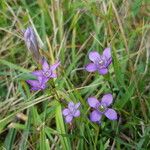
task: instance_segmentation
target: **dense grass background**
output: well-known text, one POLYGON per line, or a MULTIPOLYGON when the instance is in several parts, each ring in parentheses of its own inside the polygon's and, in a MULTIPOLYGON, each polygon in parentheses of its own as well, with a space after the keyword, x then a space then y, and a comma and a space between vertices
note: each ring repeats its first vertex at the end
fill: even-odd
POLYGON ((146 150, 150 149, 150 58, 150 4, 149 0, 54 0, 1 0, 0 3, 0 149, 5 150, 18 149, 23 150, 27 149, 34 150, 38 150, 61 149, 65 150, 76 149, 83 150, 87 149, 91 150, 96 149, 102 150, 109 149, 115 149, 119 150, 126 149, 146 150), (22 32, 27 26, 31 26, 35 29, 41 48, 41 54, 48 58, 49 63, 54 63, 56 59, 60 59, 62 64, 58 71, 59 77, 51 82, 53 86, 42 92, 30 92, 29 86, 24 81, 30 77, 28 73, 38 68, 31 55, 27 50, 23 40, 22 32), (119 120, 112 122, 105 118, 101 126, 90 122, 88 118, 89 108, 86 102, 87 97, 92 96, 96 96, 99 98, 104 94, 109 92, 113 93, 114 99, 113 107, 118 113, 119 120), (82 68, 89 62, 88 55, 89 51, 96 50, 101 53, 104 48, 110 46, 112 49, 113 63, 110 67, 110 74, 102 76, 97 73, 90 74, 82 68), (81 110, 82 113, 81 117, 75 119, 72 126, 65 124, 61 111, 65 107, 57 101, 73 101, 82 103, 81 110))

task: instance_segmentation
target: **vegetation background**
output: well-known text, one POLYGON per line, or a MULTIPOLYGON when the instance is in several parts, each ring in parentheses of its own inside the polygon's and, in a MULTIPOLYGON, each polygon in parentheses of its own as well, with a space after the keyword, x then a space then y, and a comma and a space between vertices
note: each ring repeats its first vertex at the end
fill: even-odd
POLYGON ((150 149, 150 58, 150 0, 50 0, 0 0, 0 149, 3 150, 36 150, 62 149, 67 150, 73 149, 83 150, 87 149, 91 150, 96 149, 103 150, 107 149, 128 150, 126 149, 146 150, 150 149), (46 91, 40 92, 30 92, 29 86, 24 81, 29 78, 29 72, 37 69, 37 65, 28 51, 24 43, 22 31, 28 26, 32 26, 36 32, 41 49, 42 55, 46 56, 48 60, 52 65, 58 57, 61 61, 61 67, 57 70, 59 77, 51 82, 54 88, 49 87, 46 91), (113 93, 114 101, 113 107, 118 113, 118 120, 112 122, 105 118, 101 126, 97 124, 90 122, 88 118, 89 110, 86 100, 88 96, 100 96, 109 92, 113 93), (104 76, 97 74, 90 74, 84 70, 84 66, 89 62, 88 55, 89 51, 96 50, 101 53, 104 48, 109 46, 112 48, 113 63, 110 67, 110 73, 104 76), (64 107, 56 99, 62 100, 80 102, 82 103, 81 110, 82 116, 75 119, 72 125, 65 124, 61 111, 64 107))

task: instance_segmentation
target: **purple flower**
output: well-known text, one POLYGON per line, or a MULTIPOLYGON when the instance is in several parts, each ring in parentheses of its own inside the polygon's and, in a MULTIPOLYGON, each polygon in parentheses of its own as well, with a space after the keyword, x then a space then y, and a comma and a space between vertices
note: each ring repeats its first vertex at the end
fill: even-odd
POLYGON ((32 28, 30 27, 28 27, 24 32, 24 37, 25 43, 28 49, 32 54, 34 58, 36 61, 41 63, 41 56, 39 52, 38 42, 35 34, 32 28))
POLYGON ((27 80, 26 82, 31 85, 31 89, 32 91, 43 90, 47 87, 46 86, 47 79, 40 76, 36 79, 38 80, 27 80))
POLYGON ((69 108, 65 108, 62 112, 65 117, 65 122, 67 123, 71 123, 72 119, 75 117, 81 116, 80 115, 80 111, 78 109, 80 105, 80 103, 74 104, 73 102, 69 102, 68 107, 69 108))
POLYGON ((45 78, 45 80, 49 80, 51 78, 56 78, 57 76, 54 72, 55 69, 60 65, 60 61, 58 61, 54 64, 53 65, 49 65, 45 59, 44 58, 42 65, 42 70, 40 70, 32 72, 32 74, 38 77, 40 76, 41 77, 45 78))
POLYGON ((110 94, 106 94, 102 97, 101 101, 99 101, 94 97, 89 97, 88 100, 87 100, 90 107, 91 107, 95 109, 91 112, 90 116, 90 120, 93 122, 100 122, 100 121, 102 117, 102 115, 105 115, 108 119, 112 120, 116 120, 117 118, 117 114, 115 110, 113 109, 108 108, 108 106, 110 106, 113 101, 113 96, 110 94))
POLYGON ((46 88, 46 84, 48 80, 52 78, 56 78, 57 76, 54 72, 55 69, 60 65, 60 61, 59 61, 54 64, 50 66, 44 58, 42 66, 42 70, 38 70, 31 73, 38 79, 36 80, 27 80, 27 83, 31 85, 33 87, 30 89, 35 91, 38 90, 42 90, 46 88))
POLYGON ((112 60, 111 53, 111 49, 109 48, 105 48, 102 55, 101 56, 98 52, 94 51, 89 53, 89 58, 92 62, 93 63, 89 63, 86 67, 86 70, 89 72, 93 72, 97 71, 101 74, 103 75, 108 73, 108 66, 111 64, 112 60))

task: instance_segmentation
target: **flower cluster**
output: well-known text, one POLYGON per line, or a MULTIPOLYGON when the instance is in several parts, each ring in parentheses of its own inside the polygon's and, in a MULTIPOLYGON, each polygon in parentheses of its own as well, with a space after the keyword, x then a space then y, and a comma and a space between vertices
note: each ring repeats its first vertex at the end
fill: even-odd
MULTIPOLYGON (((101 101, 98 100, 94 97, 89 97, 87 100, 87 101, 89 105, 93 110, 90 115, 90 120, 93 122, 101 123, 101 119, 104 114, 108 119, 113 120, 117 120, 117 114, 115 110, 111 108, 107 108, 112 104, 113 100, 113 98, 112 94, 106 94, 102 97, 101 101)), ((75 104, 72 102, 71 101, 68 105, 68 108, 67 108, 63 110, 63 114, 65 117, 65 119, 66 123, 70 123, 74 117, 76 117, 80 116, 80 111, 78 109, 80 105, 80 103, 75 104)))
MULTIPOLYGON (((28 27, 24 33, 24 38, 27 48, 30 50, 37 62, 39 62, 42 64, 42 68, 43 69, 32 72, 32 73, 36 78, 36 80, 27 80, 27 83, 31 85, 31 90, 35 91, 40 90, 44 90, 46 87, 46 83, 52 78, 56 78, 57 76, 55 72, 56 68, 60 65, 60 61, 58 61, 54 64, 50 66, 46 60, 47 59, 42 59, 42 58, 39 51, 38 44, 35 34, 32 28, 28 27)), ((94 97, 88 97, 87 102, 93 111, 90 114, 90 121, 100 123, 101 121, 102 116, 105 115, 108 119, 112 120, 116 120, 117 118, 117 114, 115 110, 110 108, 108 108, 112 103, 113 102, 113 98, 112 94, 105 94, 100 101, 98 100, 94 97)), ((89 59, 92 61, 84 68, 89 72, 93 72, 98 71, 100 75, 104 75, 108 73, 108 68, 112 61, 111 50, 110 48, 105 48, 102 55, 95 51, 90 52, 89 55, 89 59)), ((66 124, 67 123, 71 123, 73 119, 73 118, 78 117, 80 116, 80 112, 79 107, 80 107, 80 103, 75 104, 74 102, 69 102, 67 108, 63 109, 62 114, 64 115, 66 124)))

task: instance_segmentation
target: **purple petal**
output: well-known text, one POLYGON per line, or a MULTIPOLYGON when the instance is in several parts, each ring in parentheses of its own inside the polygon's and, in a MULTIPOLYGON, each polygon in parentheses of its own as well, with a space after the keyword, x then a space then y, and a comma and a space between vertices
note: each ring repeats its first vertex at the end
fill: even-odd
POLYGON ((50 68, 53 72, 60 64, 60 61, 59 61, 54 64, 50 66, 50 68))
POLYGON ((43 61, 42 68, 44 72, 45 70, 45 72, 50 69, 49 65, 45 59, 43 61))
POLYGON ((107 62, 106 67, 108 67, 112 62, 112 58, 108 59, 107 62))
POLYGON ((80 105, 80 101, 79 103, 75 104, 75 109, 78 109, 80 105))
POLYGON ((52 73, 50 77, 51 78, 56 78, 57 76, 57 74, 53 73, 52 73))
POLYGON ((42 70, 40 70, 32 72, 33 75, 38 76, 42 76, 43 74, 42 70))
POLYGON ((90 52, 89 55, 89 59, 94 62, 95 62, 100 59, 100 54, 98 52, 94 51, 92 52, 90 52))
POLYGON ((108 73, 108 69, 106 68, 102 68, 97 71, 102 75, 104 75, 108 73))
POLYGON ((46 84, 46 83, 48 80, 48 78, 43 76, 38 76, 38 80, 40 85, 42 85, 46 84))
POLYGON ((100 102, 94 97, 89 97, 88 100, 87 100, 90 107, 97 108, 100 104, 100 102))
POLYGON ((111 48, 105 48, 103 52, 103 55, 108 59, 112 58, 111 57, 111 48))
POLYGON ((105 94, 102 98, 101 103, 103 103, 107 106, 106 107, 110 105, 110 103, 111 105, 113 101, 113 97, 112 94, 105 94))
POLYGON ((66 123, 70 123, 72 121, 73 117, 72 115, 67 115, 65 118, 66 123))
POLYGON ((37 80, 27 80, 26 82, 32 86, 34 87, 38 87, 39 85, 39 81, 37 80))
POLYGON ((117 118, 117 114, 115 110, 113 109, 109 109, 104 113, 107 118, 111 120, 116 120, 117 118))
POLYGON ((81 116, 80 115, 80 111, 78 110, 72 115, 75 117, 81 116))
POLYGON ((72 101, 70 103, 69 101, 68 108, 70 109, 74 109, 75 105, 72 101))
POLYGON ((65 116, 69 115, 70 111, 69 109, 64 109, 62 112, 64 116, 65 116))
POLYGON ((32 86, 31 91, 36 91, 41 90, 41 89, 37 87, 33 87, 32 86))
POLYGON ((43 76, 38 76, 39 84, 41 89, 45 89, 46 88, 46 84, 48 80, 49 79, 43 76))
POLYGON ((89 72, 93 72, 97 70, 97 68, 95 64, 94 63, 90 63, 84 68, 89 72))
POLYGON ((90 116, 90 120, 93 122, 99 122, 102 116, 102 114, 96 110, 92 111, 94 112, 91 112, 90 116))

